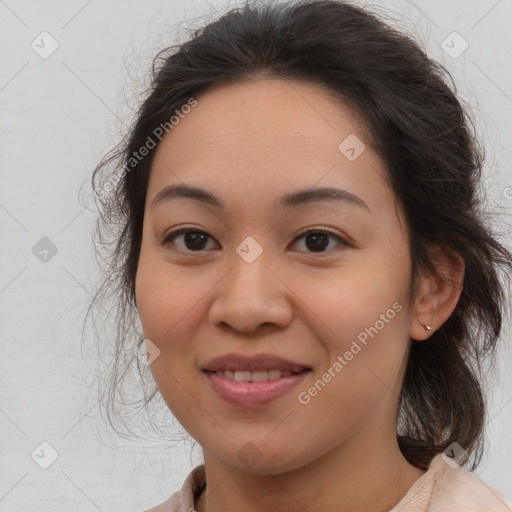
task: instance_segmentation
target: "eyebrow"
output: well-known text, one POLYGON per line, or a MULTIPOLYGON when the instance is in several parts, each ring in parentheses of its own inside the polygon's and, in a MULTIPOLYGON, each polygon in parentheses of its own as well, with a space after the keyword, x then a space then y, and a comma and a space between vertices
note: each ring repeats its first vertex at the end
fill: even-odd
MULTIPOLYGON (((278 199, 275 205, 276 209, 283 209, 296 208, 300 206, 320 201, 341 201, 351 205, 359 206, 371 211, 367 204, 358 196, 346 190, 334 187, 322 187, 316 188, 299 190, 285 195, 278 199)), ((150 207, 153 208, 160 203, 179 198, 186 198, 191 199, 205 205, 209 205, 218 209, 225 209, 225 203, 221 198, 206 190, 197 187, 181 184, 175 184, 166 187, 156 194, 150 207)))

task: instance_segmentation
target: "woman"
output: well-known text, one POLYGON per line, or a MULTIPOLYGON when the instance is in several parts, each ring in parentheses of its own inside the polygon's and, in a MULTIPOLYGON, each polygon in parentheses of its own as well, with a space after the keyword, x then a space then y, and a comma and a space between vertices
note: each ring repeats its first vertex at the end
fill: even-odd
POLYGON ((327 0, 251 6, 235 9, 195 33, 189 42, 160 54, 151 89, 124 144, 96 168, 93 184, 107 230, 113 220, 121 225, 106 286, 119 281, 123 302, 120 312, 137 314, 142 327, 137 347, 128 347, 120 334, 118 350, 141 351, 159 391, 174 416, 203 449, 204 463, 190 473, 182 488, 152 511, 303 510, 383 511, 512 510, 503 496, 461 466, 473 458, 473 470, 481 456, 485 403, 478 371, 480 362, 493 357, 501 329, 506 289, 499 276, 512 263, 512 256, 484 223, 477 190, 483 163, 467 114, 445 80, 445 71, 412 41, 363 9, 344 2, 327 0), (105 173, 112 161, 118 164, 114 173, 105 173))

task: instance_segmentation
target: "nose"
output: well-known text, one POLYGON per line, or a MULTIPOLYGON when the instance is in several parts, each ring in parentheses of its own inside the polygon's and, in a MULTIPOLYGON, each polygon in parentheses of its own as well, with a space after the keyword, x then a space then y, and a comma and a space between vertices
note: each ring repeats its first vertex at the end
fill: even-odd
POLYGON ((271 325, 283 328, 291 322, 293 314, 291 297, 292 293, 286 282, 276 269, 272 269, 264 255, 265 251, 256 260, 249 263, 236 254, 233 259, 233 267, 214 289, 215 296, 209 311, 209 321, 216 326, 223 329, 230 328, 237 331, 252 334, 271 325))

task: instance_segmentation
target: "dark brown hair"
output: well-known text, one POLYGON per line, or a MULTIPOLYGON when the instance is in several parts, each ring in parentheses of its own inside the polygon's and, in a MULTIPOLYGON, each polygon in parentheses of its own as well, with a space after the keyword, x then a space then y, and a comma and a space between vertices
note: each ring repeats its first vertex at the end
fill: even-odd
MULTIPOLYGON (((416 42, 368 11, 346 2, 331 0, 249 4, 234 9, 195 32, 188 42, 167 48, 154 57, 151 87, 128 134, 102 161, 93 173, 92 184, 101 214, 96 227, 101 247, 112 247, 103 259, 105 276, 86 315, 97 304, 106 307, 105 299, 114 297, 116 333, 108 410, 113 406, 129 367, 135 362, 138 369, 147 371, 135 356, 142 339, 133 322, 137 317, 134 288, 141 242, 145 198, 154 149, 134 164, 133 158, 158 126, 164 126, 173 114, 194 97, 213 86, 251 80, 258 76, 305 81, 317 84, 357 112, 365 124, 369 143, 385 164, 393 190, 407 215, 413 276, 436 271, 427 249, 437 243, 461 256, 466 266, 461 297, 451 317, 425 342, 412 341, 397 420, 398 445, 409 463, 426 470, 432 457, 455 441, 474 457, 473 470, 481 459, 485 406, 482 371, 484 360, 493 364, 508 290, 501 276, 511 265, 512 257, 487 225, 480 183, 484 157, 466 106, 458 99, 448 70, 428 57, 416 42)), ((143 400, 144 407, 157 394, 156 384, 143 400)))

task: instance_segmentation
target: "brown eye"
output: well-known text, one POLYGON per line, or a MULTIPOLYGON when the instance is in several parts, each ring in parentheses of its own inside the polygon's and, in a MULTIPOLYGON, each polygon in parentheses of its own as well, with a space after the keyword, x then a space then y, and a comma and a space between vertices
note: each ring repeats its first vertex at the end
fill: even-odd
POLYGON ((183 252, 197 252, 205 250, 209 238, 211 238, 209 234, 204 231, 195 229, 186 228, 182 228, 172 232, 166 236, 161 245, 176 245, 175 240, 183 235, 181 246, 177 250, 183 250, 183 252))
MULTIPOLYGON (((206 231, 190 228, 181 228, 168 234, 162 242, 162 245, 166 245, 174 246, 175 249, 182 252, 200 252, 208 249, 208 240, 214 240, 206 231)), ((338 243, 337 247, 342 246, 350 246, 342 237, 332 232, 318 229, 311 229, 298 236, 293 243, 296 245, 298 240, 304 239, 304 245, 306 248, 306 252, 317 253, 323 253, 337 248, 332 246, 333 239, 338 243)))
POLYGON ((330 240, 334 240, 338 241, 338 245, 348 246, 344 239, 338 235, 328 231, 316 229, 312 229, 305 232, 295 239, 297 240, 304 239, 304 244, 308 251, 315 253, 319 253, 326 252, 326 248, 329 246, 330 240))

